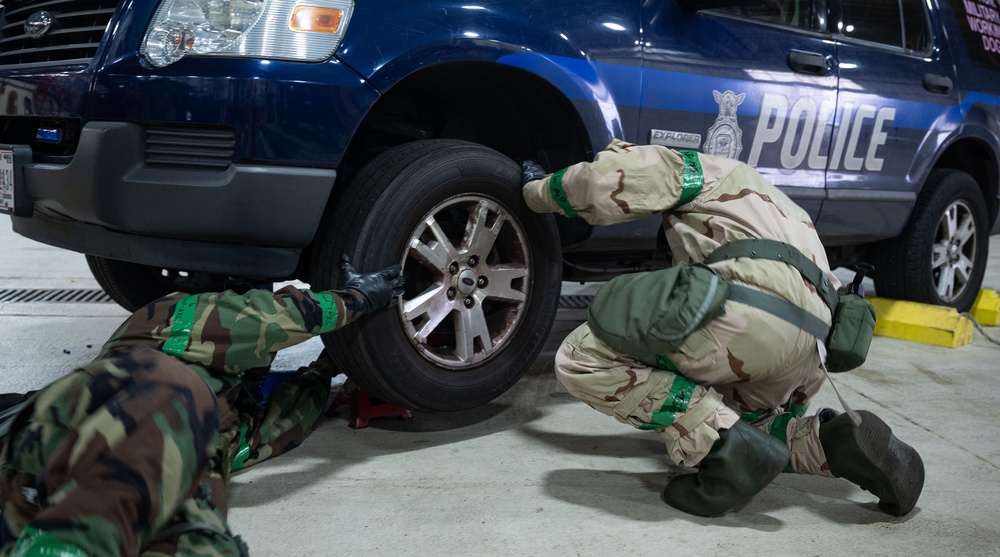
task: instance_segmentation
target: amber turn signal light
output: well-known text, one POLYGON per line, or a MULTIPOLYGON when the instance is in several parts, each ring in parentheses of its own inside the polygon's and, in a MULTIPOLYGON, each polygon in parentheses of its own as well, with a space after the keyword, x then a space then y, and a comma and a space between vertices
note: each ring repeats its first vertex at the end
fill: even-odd
POLYGON ((290 24, 290 28, 297 31, 305 31, 329 33, 337 33, 344 14, 343 10, 335 8, 300 5, 294 8, 291 18, 290 24))

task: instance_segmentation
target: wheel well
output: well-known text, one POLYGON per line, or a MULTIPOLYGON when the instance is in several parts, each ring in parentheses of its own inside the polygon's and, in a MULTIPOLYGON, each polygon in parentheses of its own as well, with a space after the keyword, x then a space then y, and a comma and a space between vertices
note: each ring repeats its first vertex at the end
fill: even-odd
POLYGON ((522 70, 492 63, 476 62, 457 62, 434 66, 414 73, 387 91, 372 108, 355 134, 338 172, 348 179, 365 163, 379 153, 397 145, 419 139, 462 139, 486 145, 517 161, 530 158, 552 171, 592 156, 586 129, 571 102, 549 83, 522 70))
MULTIPOLYGON (((1000 205, 997 197, 1000 184, 1000 172, 996 156, 986 143, 974 138, 964 138, 953 143, 944 151, 935 163, 934 169, 953 169, 963 171, 971 175, 982 190, 991 226, 996 220, 1000 205)), ((862 245, 828 246, 828 257, 834 267, 852 265, 861 261, 871 262, 873 255, 871 243, 862 245)), ((921 191, 921 195, 927 195, 927 191, 921 191)))
POLYGON ((982 190, 986 203, 986 207, 991 225, 995 222, 1000 206, 997 196, 1000 185, 1000 171, 996 155, 985 143, 976 139, 968 138, 957 141, 949 146, 941 156, 936 163, 935 168, 946 168, 960 170, 970 174, 982 190))

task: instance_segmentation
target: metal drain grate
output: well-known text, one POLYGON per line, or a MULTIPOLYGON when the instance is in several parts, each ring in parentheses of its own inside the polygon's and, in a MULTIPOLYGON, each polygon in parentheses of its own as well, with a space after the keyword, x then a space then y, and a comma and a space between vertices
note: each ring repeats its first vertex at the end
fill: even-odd
POLYGON ((593 295, 560 295, 559 308, 564 309, 587 309, 593 301, 593 295))
MULTIPOLYGON (((0 303, 24 303, 37 302, 60 303, 114 303, 112 299, 103 291, 99 289, 0 289, 0 303)), ((563 309, 587 309, 593 300, 593 296, 587 295, 565 295, 560 297, 559 307, 563 309)))
POLYGON ((112 299, 102 290, 98 289, 0 289, 0 302, 15 303, 45 302, 50 303, 113 303, 112 299))

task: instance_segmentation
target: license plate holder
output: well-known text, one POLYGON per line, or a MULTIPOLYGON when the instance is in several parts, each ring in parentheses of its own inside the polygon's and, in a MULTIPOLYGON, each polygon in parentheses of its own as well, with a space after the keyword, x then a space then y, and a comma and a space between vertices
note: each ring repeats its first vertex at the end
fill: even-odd
POLYGON ((12 214, 16 216, 31 216, 33 209, 33 204, 26 191, 26 185, 24 179, 24 166, 32 161, 32 153, 30 147, 25 145, 8 145, 0 144, 0 214, 12 214))

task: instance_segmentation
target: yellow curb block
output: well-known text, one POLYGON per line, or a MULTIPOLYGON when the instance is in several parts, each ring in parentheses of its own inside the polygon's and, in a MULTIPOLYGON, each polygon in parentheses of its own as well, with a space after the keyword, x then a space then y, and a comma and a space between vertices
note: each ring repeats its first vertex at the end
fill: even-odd
POLYGON ((993 290, 984 289, 980 291, 974 303, 970 312, 979 324, 985 326, 995 326, 1000 325, 1000 294, 993 290))
POLYGON ((876 326, 873 334, 939 346, 953 348, 971 343, 973 330, 972 320, 962 316, 953 308, 884 298, 871 297, 867 299, 876 309, 876 326))

